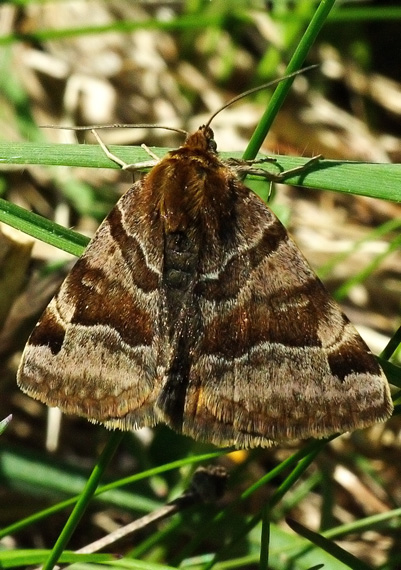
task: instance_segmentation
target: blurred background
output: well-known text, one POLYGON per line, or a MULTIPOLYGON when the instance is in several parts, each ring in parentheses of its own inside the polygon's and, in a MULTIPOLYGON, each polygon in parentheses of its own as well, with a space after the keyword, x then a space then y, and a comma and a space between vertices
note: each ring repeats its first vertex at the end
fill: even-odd
MULTIPOLYGON (((79 125, 125 123, 156 123, 193 131, 231 97, 281 75, 317 6, 311 0, 285 1, 172 1, 86 0, 22 1, 0 3, 0 142, 94 143, 90 135, 68 131, 41 129, 39 125, 79 125)), ((401 9, 398 1, 349 1, 338 1, 305 64, 318 64, 318 68, 298 77, 261 150, 304 157, 322 153, 328 159, 401 163, 401 9)), ((61 432, 49 422, 47 407, 23 395, 16 387, 15 374, 23 347, 37 319, 70 267, 73 259, 59 250, 0 224, 0 420, 12 412, 13 420, 0 440, 0 526, 4 527, 80 490, 108 434, 104 429, 77 418, 61 418, 61 432)), ((299 246, 332 293, 336 295, 374 353, 379 354, 400 324, 401 256, 397 242, 401 205, 382 200, 276 185, 271 205, 293 234, 299 246)), ((289 550, 294 536, 283 520, 288 514, 317 531, 392 510, 401 501, 399 420, 395 418, 383 425, 345 436, 327 446, 285 504, 274 515, 276 535, 289 550)), ((106 169, 33 166, 0 167, 0 197, 89 236, 133 180, 128 173, 106 169)), ((77 548, 119 523, 150 511, 179 491, 190 469, 153 478, 132 489, 131 497, 92 508, 70 548, 77 548)), ((108 476, 113 479, 208 449, 162 427, 126 436, 108 476)), ((193 512, 179 523, 166 522, 135 539, 136 554, 157 562, 182 561, 180 550, 199 524, 207 524, 210 511, 193 512)), ((219 150, 243 151, 265 107, 267 96, 265 92, 244 99, 220 114, 212 124, 219 150)), ((394 521, 343 537, 342 546, 370 564, 387 568, 401 568, 399 523, 394 521)), ((225 456, 219 460, 231 473, 227 504, 255 480, 299 447, 295 444, 288 449, 258 450, 225 456)), ((67 515, 61 513, 2 539, 2 548, 51 547, 67 515)), ((125 129, 101 132, 106 143, 174 147, 183 143, 181 135, 163 130, 125 129)), ((234 514, 239 518, 253 514, 278 482, 266 488, 234 514)), ((259 538, 249 535, 231 557, 257 553, 259 538)), ((220 536, 207 537, 205 552, 217 550, 220 536)), ((187 557, 204 553, 196 547, 187 557)), ((118 549, 130 552, 132 543, 118 549)))

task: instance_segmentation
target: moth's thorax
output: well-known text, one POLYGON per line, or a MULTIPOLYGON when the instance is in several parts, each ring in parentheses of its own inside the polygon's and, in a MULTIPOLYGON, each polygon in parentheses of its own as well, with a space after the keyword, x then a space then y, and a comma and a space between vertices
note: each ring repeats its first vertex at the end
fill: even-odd
POLYGON ((154 167, 148 176, 147 182, 157 193, 157 205, 164 222, 165 232, 172 232, 185 231, 193 227, 205 216, 210 216, 212 210, 218 215, 225 202, 229 199, 227 195, 227 178, 234 176, 230 169, 219 159, 215 151, 215 144, 213 138, 213 133, 209 127, 202 127, 189 137, 183 146, 178 149, 172 151, 154 167))

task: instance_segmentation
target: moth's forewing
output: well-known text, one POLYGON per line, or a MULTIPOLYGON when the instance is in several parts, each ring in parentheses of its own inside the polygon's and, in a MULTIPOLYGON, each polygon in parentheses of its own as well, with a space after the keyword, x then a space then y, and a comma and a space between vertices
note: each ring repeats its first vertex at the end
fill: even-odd
POLYGON ((154 216, 154 211, 146 185, 141 180, 123 196, 101 225, 83 255, 77 262, 37 324, 25 348, 17 377, 20 387, 30 395, 52 406, 58 406, 66 413, 82 415, 94 421, 109 422, 124 429, 156 424, 154 404, 160 390, 163 376, 159 373, 165 340, 160 334, 160 281, 163 268, 163 231, 160 219, 154 216))

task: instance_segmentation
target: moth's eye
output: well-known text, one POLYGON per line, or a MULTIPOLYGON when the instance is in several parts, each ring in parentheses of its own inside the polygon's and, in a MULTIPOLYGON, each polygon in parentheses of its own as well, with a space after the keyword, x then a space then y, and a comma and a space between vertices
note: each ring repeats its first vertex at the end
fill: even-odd
POLYGON ((214 139, 210 139, 208 143, 209 149, 210 151, 215 152, 217 151, 217 144, 215 140, 214 139))

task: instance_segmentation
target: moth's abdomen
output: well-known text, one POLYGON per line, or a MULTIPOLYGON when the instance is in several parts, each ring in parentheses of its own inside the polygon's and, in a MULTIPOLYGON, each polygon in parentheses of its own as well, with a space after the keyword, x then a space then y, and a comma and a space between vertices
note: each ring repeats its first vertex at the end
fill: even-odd
POLYGON ((173 232, 165 235, 165 248, 164 257, 163 280, 166 286, 182 291, 187 289, 191 280, 195 274, 197 268, 198 250, 196 243, 184 232, 173 232))

